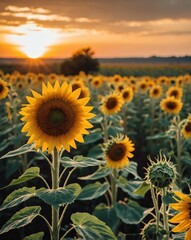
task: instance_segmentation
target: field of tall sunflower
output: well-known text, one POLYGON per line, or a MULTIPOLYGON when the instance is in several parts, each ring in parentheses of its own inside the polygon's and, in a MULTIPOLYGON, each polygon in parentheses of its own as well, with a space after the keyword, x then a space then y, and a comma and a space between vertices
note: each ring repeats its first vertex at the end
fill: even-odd
POLYGON ((0 103, 1 107, 0 136, 0 172, 1 176, 0 185, 0 239, 31 240, 98 239, 170 240, 191 239, 190 197, 191 171, 191 76, 187 74, 174 77, 161 76, 156 78, 148 76, 139 77, 115 75, 111 76, 97 75, 86 75, 82 72, 77 76, 67 77, 53 73, 46 75, 41 73, 37 74, 30 72, 24 75, 16 71, 10 74, 4 74, 1 70, 0 75, 0 103))

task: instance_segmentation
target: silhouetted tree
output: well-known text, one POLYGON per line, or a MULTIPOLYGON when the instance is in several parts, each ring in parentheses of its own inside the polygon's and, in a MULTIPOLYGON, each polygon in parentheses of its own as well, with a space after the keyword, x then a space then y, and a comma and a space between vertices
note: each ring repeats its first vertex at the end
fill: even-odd
POLYGON ((84 48, 76 51, 72 56, 71 58, 64 61, 61 65, 61 73, 65 75, 77 75, 81 71, 85 72, 86 74, 91 73, 93 73, 99 71, 99 64, 98 60, 93 58, 93 56, 95 53, 92 49, 88 47, 89 48, 84 48))

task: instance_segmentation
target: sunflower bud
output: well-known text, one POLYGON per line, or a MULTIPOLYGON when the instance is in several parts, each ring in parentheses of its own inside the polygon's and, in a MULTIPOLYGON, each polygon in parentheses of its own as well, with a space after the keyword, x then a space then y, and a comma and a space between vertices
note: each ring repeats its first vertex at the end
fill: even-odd
POLYGON ((157 162, 153 162, 150 158, 151 165, 148 167, 147 172, 147 179, 154 187, 159 188, 163 188, 168 187, 175 181, 177 172, 175 166, 168 160, 167 162, 166 155, 162 156, 162 154, 159 154, 161 155, 157 158, 157 162))
POLYGON ((163 240, 164 238, 165 230, 160 226, 159 225, 158 231, 157 233, 157 228, 156 223, 152 223, 150 222, 146 225, 145 225, 141 232, 142 238, 142 240, 154 240, 158 239, 159 240, 163 240))

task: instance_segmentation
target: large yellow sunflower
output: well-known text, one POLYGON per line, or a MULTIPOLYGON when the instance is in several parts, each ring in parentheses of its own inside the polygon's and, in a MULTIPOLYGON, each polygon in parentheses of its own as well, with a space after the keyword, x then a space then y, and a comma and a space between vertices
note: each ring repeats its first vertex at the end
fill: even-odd
POLYGON ((7 83, 4 81, 0 79, 0 99, 6 98, 8 94, 8 90, 7 83))
POLYGON ((123 104, 123 99, 120 93, 119 93, 116 92, 112 93, 108 95, 104 98, 103 103, 101 107, 101 111, 105 114, 108 115, 112 115, 120 111, 123 104))
POLYGON ((166 112, 168 113, 177 114, 181 111, 183 104, 179 99, 175 99, 174 97, 168 97, 164 99, 160 102, 161 109, 166 112))
POLYGON ((149 93, 150 97, 156 99, 160 98, 162 94, 162 90, 163 91, 161 86, 159 85, 155 85, 150 89, 149 93))
POLYGON ((114 137, 105 144, 103 149, 105 154, 105 158, 107 163, 107 166, 115 169, 122 168, 127 165, 129 164, 129 158, 131 158, 134 156, 131 152, 135 150, 134 145, 130 139, 126 136, 122 135, 120 135, 118 136, 114 138, 114 137))
POLYGON ((186 122, 183 127, 182 129, 182 133, 185 138, 187 139, 191 138, 191 115, 189 115, 186 122))
POLYGON ((169 220, 170 223, 178 223, 178 225, 171 230, 174 232, 183 232, 187 230, 188 230, 184 238, 184 240, 190 240, 191 238, 191 219, 190 212, 191 202, 191 198, 187 195, 177 191, 176 190, 175 195, 178 196, 174 199, 178 202, 176 203, 172 203, 171 202, 170 207, 181 212, 169 220))
POLYGON ((37 149, 42 147, 42 151, 48 150, 49 154, 55 147, 59 151, 63 147, 68 151, 70 151, 70 146, 76 148, 75 140, 80 142, 84 142, 82 134, 87 134, 89 133, 86 129, 93 127, 87 120, 92 118, 94 114, 89 112, 94 108, 90 106, 85 106, 89 100, 89 98, 84 98, 78 99, 80 94, 80 88, 72 92, 72 87, 65 82, 60 86, 57 80, 53 87, 49 82, 46 86, 43 82, 42 89, 42 95, 41 95, 34 91, 32 91, 33 97, 27 97, 29 104, 25 104, 20 113, 23 115, 22 120, 26 122, 23 128, 22 127, 22 132, 28 132, 26 135, 30 137, 27 143, 31 143, 35 142, 37 149))
POLYGON ((183 94, 183 92, 182 88, 174 86, 171 86, 168 90, 166 94, 167 97, 171 97, 174 96, 174 98, 181 99, 183 94))

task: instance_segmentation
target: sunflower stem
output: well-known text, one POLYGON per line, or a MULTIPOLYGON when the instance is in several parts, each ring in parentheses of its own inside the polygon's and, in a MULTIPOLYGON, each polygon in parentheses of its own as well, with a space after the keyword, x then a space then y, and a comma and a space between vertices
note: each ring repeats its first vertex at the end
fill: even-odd
POLYGON ((156 232, 157 240, 158 240, 158 236, 159 226, 160 213, 159 211, 157 198, 155 194, 154 188, 151 184, 150 187, 151 191, 151 195, 153 203, 155 209, 156 223, 156 232))
POLYGON ((178 124, 177 124, 178 126, 176 132, 176 137, 177 153, 177 170, 179 175, 178 178, 178 182, 180 187, 181 187, 182 181, 182 170, 181 155, 181 127, 179 123, 180 122, 180 118, 178 116, 178 124))
MULTIPOLYGON (((54 148, 53 153, 53 165, 51 169, 52 175, 52 189, 55 190, 59 188, 59 175, 60 161, 60 157, 58 152, 56 148, 54 148)), ((59 240, 59 233, 60 229, 59 224, 59 211, 60 207, 58 207, 52 206, 52 240, 59 240)))
POLYGON ((108 128, 107 130, 108 126, 108 120, 106 115, 104 115, 104 122, 103 126, 104 138, 104 142, 107 142, 108 140, 108 130, 107 132, 108 128))
POLYGON ((112 204, 114 207, 117 200, 117 171, 118 170, 114 169, 112 174, 111 177, 111 185, 112 199, 112 204))
POLYGON ((169 229, 168 220, 168 216, 165 202, 164 201, 164 197, 165 197, 167 192, 166 188, 163 188, 162 191, 162 195, 163 209, 163 220, 164 228, 166 232, 166 236, 165 240, 168 240, 169 238, 169 229))

